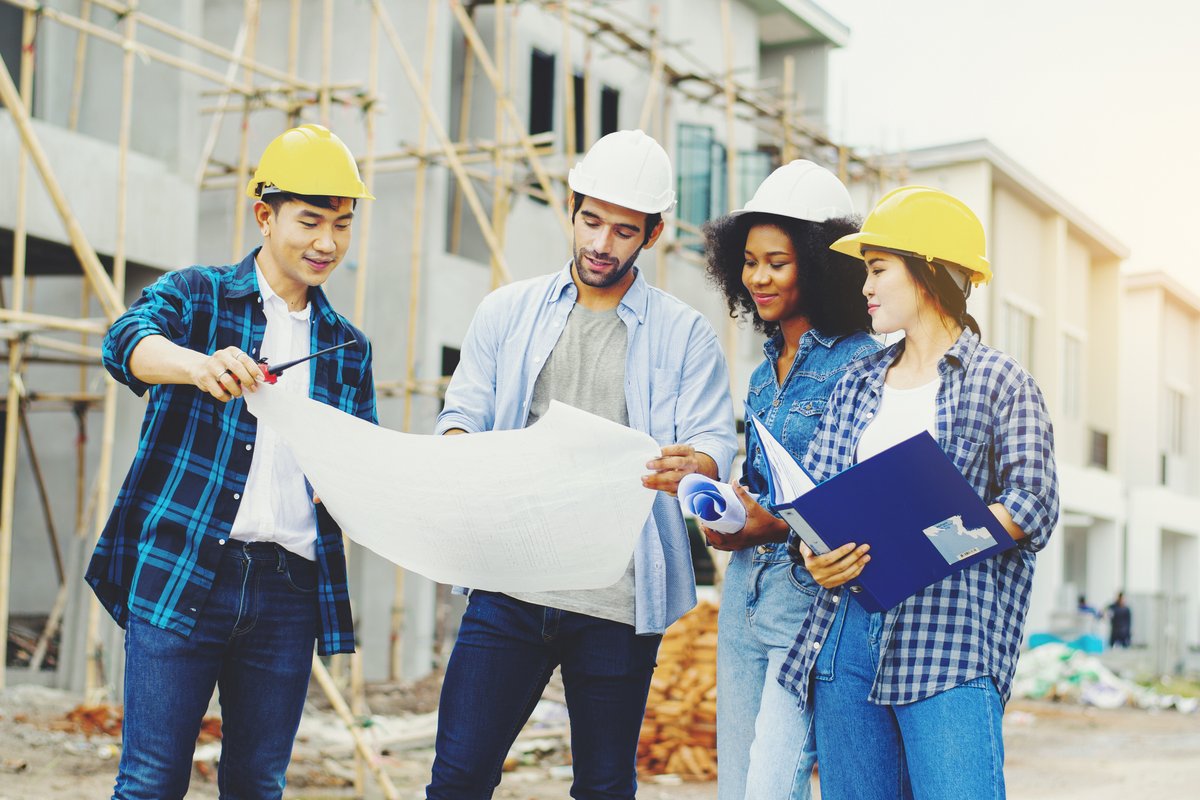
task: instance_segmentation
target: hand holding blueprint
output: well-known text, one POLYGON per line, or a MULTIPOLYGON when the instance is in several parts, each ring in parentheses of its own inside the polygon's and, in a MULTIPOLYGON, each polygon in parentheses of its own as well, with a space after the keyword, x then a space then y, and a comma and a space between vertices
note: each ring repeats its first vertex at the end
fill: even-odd
POLYGON ((746 521, 745 508, 731 486, 715 481, 708 477, 698 473, 690 473, 680 481, 677 492, 678 501, 684 512, 697 516, 707 528, 722 534, 735 534, 743 529, 746 521))
POLYGON ((286 442, 314 490, 351 540, 404 567, 439 582, 495 591, 535 591, 598 588, 613 584, 624 574, 656 494, 640 485, 646 462, 659 454, 659 447, 648 435, 554 401, 539 422, 527 429, 454 436, 411 435, 376 426, 321 403, 264 386, 247 396, 248 409, 286 442))

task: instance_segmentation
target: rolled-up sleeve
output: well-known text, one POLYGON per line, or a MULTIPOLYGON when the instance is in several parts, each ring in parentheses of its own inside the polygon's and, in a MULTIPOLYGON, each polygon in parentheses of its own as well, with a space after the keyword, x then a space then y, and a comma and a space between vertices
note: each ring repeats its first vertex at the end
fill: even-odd
POLYGON ((376 393, 373 379, 372 356, 372 347, 369 341, 363 337, 365 347, 362 363, 356 403, 356 416, 378 425, 376 393))
POLYGON ((1045 547, 1058 520, 1060 505, 1051 420, 1042 395, 1031 377, 1025 376, 1012 393, 1009 400, 998 407, 994 445, 994 467, 999 493, 995 500, 1006 508, 1015 522, 1027 535, 1019 545, 1035 553, 1045 547))
POLYGON ((462 345, 459 361, 446 391, 444 408, 437 418, 434 433, 440 435, 451 429, 460 429, 469 433, 477 433, 491 430, 495 425, 496 402, 497 355, 499 342, 495 334, 492 318, 495 302, 492 295, 482 301, 469 326, 462 345))
POLYGON ((716 464, 722 480, 728 480, 734 457, 737 451, 737 439, 729 390, 729 378, 727 365, 716 336, 707 323, 697 323, 684 360, 676 409, 675 425, 678 441, 689 445, 711 457, 716 464))
POLYGON ((139 396, 143 396, 150 386, 137 378, 128 367, 130 356, 139 342, 149 335, 161 335, 182 346, 186 346, 191 322, 191 295, 183 272, 175 272, 163 276, 144 290, 138 300, 110 326, 102 345, 102 356, 104 365, 113 378, 126 385, 139 396))

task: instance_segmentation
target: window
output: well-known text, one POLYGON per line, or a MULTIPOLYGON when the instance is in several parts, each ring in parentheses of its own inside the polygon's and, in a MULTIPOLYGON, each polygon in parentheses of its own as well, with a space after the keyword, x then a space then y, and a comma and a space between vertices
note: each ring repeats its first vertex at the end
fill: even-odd
POLYGON ((620 90, 609 86, 603 86, 601 90, 600 105, 600 135, 603 136, 619 130, 619 108, 620 90))
POLYGON ((754 193, 762 182, 772 171, 773 161, 772 157, 769 153, 760 151, 745 151, 739 152, 737 162, 738 184, 737 203, 742 206, 753 197, 754 193))
POLYGON ((712 127, 681 123, 679 127, 677 160, 678 178, 678 218, 682 221, 698 227, 709 218, 713 188, 712 150, 714 145, 712 127))
POLYGON ((1062 405, 1064 416, 1071 419, 1078 419, 1082 414, 1083 352, 1083 344, 1079 338, 1071 334, 1064 334, 1063 339, 1062 366, 1062 405))
POLYGON ((0 56, 11 74, 14 84, 19 87, 20 83, 21 51, 24 10, 6 3, 0 3, 0 56))
POLYGON ((530 99, 529 110, 529 131, 531 135, 552 131, 554 126, 555 56, 535 48, 531 55, 530 99))
POLYGON ((1108 469, 1109 447, 1109 437, 1107 433, 1094 429, 1090 429, 1090 448, 1088 464, 1106 470, 1108 469))
POLYGON ((587 98, 586 91, 586 82, 583 73, 575 73, 573 79, 574 107, 574 152, 583 153, 587 148, 586 114, 585 114, 587 98))
POLYGON ((1005 350, 1027 370, 1033 373, 1034 332, 1035 317, 1027 311, 1007 301, 1004 305, 1003 324, 1005 350))

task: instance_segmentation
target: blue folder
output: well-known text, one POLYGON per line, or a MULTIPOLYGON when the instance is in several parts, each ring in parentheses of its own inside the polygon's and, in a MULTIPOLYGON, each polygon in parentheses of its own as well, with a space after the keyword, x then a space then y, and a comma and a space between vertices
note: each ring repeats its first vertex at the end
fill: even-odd
POLYGON ((815 553, 822 554, 849 542, 870 544, 871 559, 850 588, 861 605, 870 612, 884 612, 952 573, 1016 546, 1014 541, 929 433, 925 431, 853 466, 788 502, 771 506, 815 553))

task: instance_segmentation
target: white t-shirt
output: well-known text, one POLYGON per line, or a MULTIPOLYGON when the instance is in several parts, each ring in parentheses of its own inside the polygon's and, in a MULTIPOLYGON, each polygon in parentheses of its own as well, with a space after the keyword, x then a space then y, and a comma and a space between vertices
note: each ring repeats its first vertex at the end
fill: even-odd
POLYGON ((880 405, 874 417, 865 429, 857 446, 856 461, 860 462, 923 431, 929 431, 936 439, 936 398, 940 383, 939 377, 924 385, 908 389, 900 389, 884 384, 880 405))
MULTIPOLYGON (((315 507, 306 487, 304 475, 290 450, 269 427, 259 425, 257 429, 246 485, 230 534, 234 538, 244 541, 275 542, 289 551, 314 561, 317 530, 315 507)), ((255 269, 263 307, 267 322, 260 354, 273 364, 304 357, 311 353, 311 302, 299 312, 289 312, 286 301, 273 292, 256 263, 255 269)), ((310 385, 310 364, 305 363, 284 371, 273 388, 308 397, 310 385)))

